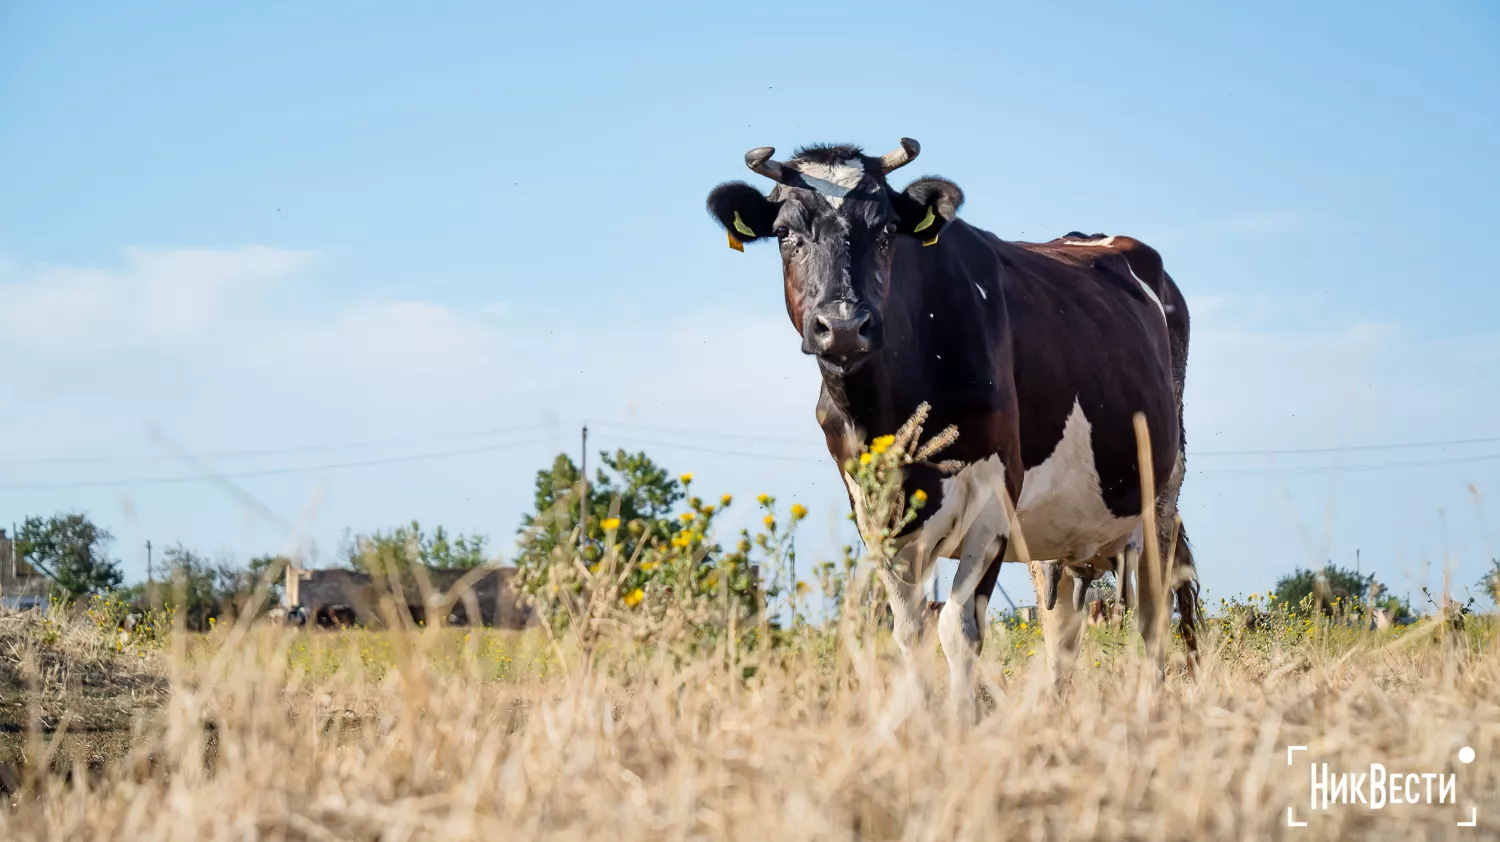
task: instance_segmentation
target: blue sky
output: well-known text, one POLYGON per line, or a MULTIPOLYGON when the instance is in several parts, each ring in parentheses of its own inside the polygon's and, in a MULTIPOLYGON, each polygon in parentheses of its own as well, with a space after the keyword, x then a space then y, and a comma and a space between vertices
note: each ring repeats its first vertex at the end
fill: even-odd
MULTIPOLYGON (((1325 557, 1375 570, 1397 590, 1475 580, 1500 549, 1500 443, 1295 454, 1288 450, 1500 438, 1500 284, 1483 250, 1500 226, 1500 14, 1492 4, 1255 4, 1234 9, 1151 3, 1127 15, 1112 4, 804 4, 794 7, 584 4, 260 4, 0 4, 0 521, 81 508, 109 527, 132 578, 144 574, 144 540, 242 556, 282 548, 287 536, 213 484, 172 481, 195 473, 149 436, 151 425, 223 473, 275 472, 234 481, 287 522, 317 499, 308 530, 327 559, 345 527, 363 531, 411 519, 488 533, 504 547, 530 498, 532 475, 589 420, 598 447, 642 447, 705 490, 806 502, 804 558, 848 540, 841 489, 812 418, 817 378, 784 314, 775 255, 765 247, 732 253, 701 205, 716 182, 754 177, 741 163, 747 148, 850 140, 881 153, 907 135, 924 147, 911 175, 942 173, 966 189, 965 218, 1010 239, 1047 239, 1073 229, 1132 234, 1158 247, 1188 298, 1195 322, 1188 385, 1189 474, 1183 509, 1211 593, 1262 591, 1290 568, 1325 557), (316 468, 479 449, 447 457, 316 468)), ((1031 598, 1014 569, 1002 579, 1012 596, 1031 598)))

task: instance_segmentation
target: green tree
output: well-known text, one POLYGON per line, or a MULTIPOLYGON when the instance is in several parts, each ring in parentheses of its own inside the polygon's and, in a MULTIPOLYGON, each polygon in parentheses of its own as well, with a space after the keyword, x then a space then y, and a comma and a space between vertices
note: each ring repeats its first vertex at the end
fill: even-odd
POLYGON ((1492 559, 1490 568, 1478 583, 1480 588, 1500 607, 1500 559, 1492 559))
POLYGON ((163 562, 166 569, 166 582, 163 591, 163 606, 173 608, 183 619, 188 630, 203 631, 209 628, 209 618, 218 616, 223 588, 219 585, 220 569, 212 565, 202 556, 178 543, 166 549, 163 554, 163 562))
POLYGON ((49 518, 27 517, 19 528, 16 538, 16 552, 28 562, 51 573, 59 590, 72 598, 114 589, 122 583, 123 577, 119 561, 109 558, 106 547, 112 539, 109 532, 95 525, 83 513, 59 513, 49 518))
POLYGON ((413 562, 436 568, 471 568, 487 563, 484 550, 488 539, 481 534, 451 535, 440 524, 430 536, 423 531, 418 521, 414 520, 408 525, 388 530, 358 535, 346 540, 343 554, 345 564, 350 568, 377 575, 385 575, 393 564, 398 571, 408 569, 413 562))
POLYGON ((1289 607, 1298 607, 1306 599, 1328 611, 1336 598, 1347 604, 1352 599, 1363 599, 1369 584, 1373 579, 1373 575, 1363 575, 1334 564, 1330 564, 1323 568, 1320 578, 1317 571, 1299 568, 1293 573, 1278 579, 1275 589, 1277 600, 1289 607))
POLYGON ((248 568, 250 575, 249 586, 253 588, 270 567, 275 571, 267 592, 266 603, 273 604, 281 602, 285 591, 285 567, 290 561, 283 556, 275 555, 263 555, 252 558, 248 563, 248 568))
MULTIPOLYGON (((554 627, 566 627, 581 610, 621 611, 622 622, 637 623, 636 634, 665 624, 668 612, 687 620, 693 647, 714 648, 726 630, 734 628, 742 643, 758 640, 764 632, 775 632, 780 624, 761 610, 778 591, 763 586, 762 575, 787 569, 793 536, 788 524, 777 527, 772 498, 760 496, 765 530, 753 537, 742 529, 738 543, 727 549, 715 541, 713 524, 733 502, 729 495, 706 501, 690 494, 691 474, 675 477, 644 454, 620 451, 600 453, 602 467, 588 487, 587 529, 580 541, 578 523, 581 484, 577 466, 564 454, 536 476, 534 513, 524 516, 520 531, 524 537, 517 559, 519 585, 554 627), (750 559, 754 552, 762 560, 758 565, 750 559)), ((807 514, 802 506, 793 506, 790 521, 794 524, 807 514)), ((578 632, 586 638, 596 633, 594 624, 585 624, 578 632)))
MULTIPOLYGON (((585 559, 596 560, 602 552, 606 519, 613 517, 621 520, 617 535, 623 557, 631 558, 642 541, 668 540, 673 533, 672 509, 686 496, 682 483, 642 452, 632 453, 617 449, 614 453, 600 451, 601 467, 588 487, 588 526, 583 548, 585 559), (619 510, 611 513, 617 497, 619 510)), ((565 540, 575 540, 581 486, 578 466, 565 454, 559 454, 550 468, 537 472, 534 495, 535 513, 524 516, 519 531, 528 537, 517 561, 518 566, 546 563, 565 540)))

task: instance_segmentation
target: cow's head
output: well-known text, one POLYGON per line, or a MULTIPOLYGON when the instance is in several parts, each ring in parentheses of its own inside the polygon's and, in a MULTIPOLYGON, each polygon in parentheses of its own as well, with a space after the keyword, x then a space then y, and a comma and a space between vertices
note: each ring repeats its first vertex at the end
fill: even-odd
POLYGON ((741 181, 718 185, 708 196, 708 209, 728 231, 731 248, 742 249, 742 243, 775 238, 781 250, 787 312, 801 335, 803 352, 816 355, 824 369, 837 374, 848 372, 881 346, 884 306, 890 294, 893 258, 898 248, 936 245, 944 226, 953 219, 964 197, 956 184, 940 178, 922 178, 898 193, 888 186, 886 175, 916 158, 920 148, 915 140, 903 138, 899 148, 881 157, 868 156, 856 147, 845 145, 804 148, 785 163, 773 160, 774 148, 764 147, 749 151, 744 158, 750 169, 778 183, 768 196, 741 181))

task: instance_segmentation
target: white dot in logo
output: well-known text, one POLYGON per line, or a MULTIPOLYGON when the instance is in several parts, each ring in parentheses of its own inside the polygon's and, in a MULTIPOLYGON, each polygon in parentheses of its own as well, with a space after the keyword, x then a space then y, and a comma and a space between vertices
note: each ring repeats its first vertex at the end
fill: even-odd
POLYGON ((1458 753, 1458 758, 1462 764, 1469 764, 1473 762, 1475 758, 1475 750, 1471 747, 1465 746, 1460 749, 1458 753))

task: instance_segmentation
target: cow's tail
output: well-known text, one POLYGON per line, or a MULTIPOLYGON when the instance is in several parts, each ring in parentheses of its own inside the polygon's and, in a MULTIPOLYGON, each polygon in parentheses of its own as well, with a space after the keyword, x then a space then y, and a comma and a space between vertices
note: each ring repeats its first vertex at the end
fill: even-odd
POLYGON ((1172 569, 1169 574, 1170 589, 1175 596, 1176 608, 1180 618, 1179 628, 1192 665, 1197 653, 1197 631, 1201 613, 1197 572, 1191 545, 1188 540, 1185 527, 1178 518, 1178 500, 1186 466, 1186 442, 1184 416, 1184 395, 1190 332, 1189 315, 1185 299, 1169 275, 1163 270, 1163 307, 1168 329, 1173 387, 1178 429, 1178 451, 1165 493, 1158 495, 1158 527, 1163 550, 1172 560, 1172 569))

